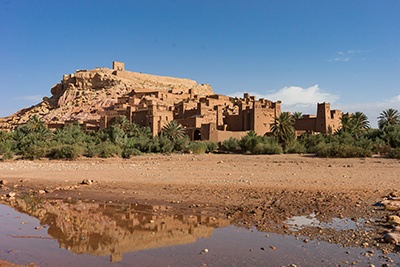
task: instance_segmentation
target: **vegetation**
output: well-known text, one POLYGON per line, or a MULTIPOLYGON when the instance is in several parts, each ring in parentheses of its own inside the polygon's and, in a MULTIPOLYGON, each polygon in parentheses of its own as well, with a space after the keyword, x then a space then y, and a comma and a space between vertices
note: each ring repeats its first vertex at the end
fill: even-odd
POLYGON ((146 153, 192 153, 197 154, 212 153, 218 150, 233 153, 259 154, 310 153, 320 157, 369 157, 375 154, 395 158, 400 158, 400 116, 397 110, 389 109, 381 113, 379 119, 379 129, 371 129, 367 116, 361 112, 343 115, 341 128, 333 134, 304 134, 296 138, 294 127, 294 121, 300 114, 294 116, 284 112, 271 125, 272 136, 259 136, 254 131, 250 131, 239 139, 232 137, 218 144, 208 141, 199 141, 191 142, 184 127, 174 120, 166 125, 158 135, 153 136, 149 128, 130 123, 126 118, 119 118, 109 128, 90 133, 84 132, 78 124, 72 124, 53 132, 47 129, 46 125, 37 117, 32 117, 27 124, 19 127, 12 132, 0 132, 0 159, 4 161, 15 159, 38 159, 46 157, 53 159, 73 160, 82 157, 116 157, 129 158, 146 153))
POLYGON ((282 112, 280 116, 276 118, 274 122, 271 126, 271 130, 273 135, 277 138, 278 141, 282 146, 285 151, 289 146, 291 146, 296 137, 294 125, 294 118, 287 112, 282 112))
POLYGON ((400 113, 396 110, 392 108, 391 108, 381 112, 379 117, 378 118, 378 123, 379 129, 382 129, 386 127, 386 126, 400 124, 400 113))

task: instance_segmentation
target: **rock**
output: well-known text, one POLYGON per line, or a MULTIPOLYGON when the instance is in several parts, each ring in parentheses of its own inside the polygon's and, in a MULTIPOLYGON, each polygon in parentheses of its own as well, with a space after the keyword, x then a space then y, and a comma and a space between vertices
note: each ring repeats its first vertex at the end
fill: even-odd
POLYGON ((89 179, 84 179, 81 184, 88 185, 92 185, 94 181, 89 179))
POLYGON ((7 197, 11 198, 16 196, 16 193, 14 192, 9 192, 7 195, 7 197))
POLYGON ((44 190, 38 190, 38 194, 45 194, 47 192, 44 190))
POLYGON ((390 193, 390 196, 393 197, 400 197, 400 191, 397 191, 390 193))
POLYGON ((384 241, 387 243, 394 244, 398 244, 400 240, 400 234, 392 233, 386 233, 384 237, 384 241))
POLYGON ((0 180, 0 185, 6 185, 8 182, 5 180, 0 180))
POLYGON ((396 215, 391 215, 387 216, 387 221, 390 225, 395 226, 400 226, 400 217, 396 215))
POLYGON ((380 203, 383 204, 386 210, 391 211, 399 211, 400 209, 400 201, 394 200, 385 200, 380 203))

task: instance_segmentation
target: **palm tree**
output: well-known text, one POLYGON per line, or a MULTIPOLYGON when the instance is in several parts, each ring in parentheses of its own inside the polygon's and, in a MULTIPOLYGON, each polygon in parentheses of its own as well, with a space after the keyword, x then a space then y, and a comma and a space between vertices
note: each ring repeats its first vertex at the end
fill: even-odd
POLYGON ((280 116, 275 118, 274 123, 271 124, 271 130, 274 136, 278 139, 279 143, 281 143, 284 149, 295 139, 295 129, 293 124, 295 119, 291 116, 290 116, 288 112, 282 112, 280 116))
POLYGON ((184 138, 186 135, 186 131, 184 127, 180 124, 177 121, 173 120, 163 127, 161 134, 165 136, 171 140, 171 141, 175 142, 179 139, 184 138))
POLYGON ((34 116, 30 118, 26 125, 26 127, 29 132, 45 132, 47 129, 45 122, 41 120, 40 119, 37 115, 34 115, 34 116))
POLYGON ((118 127, 124 131, 124 132, 128 132, 129 131, 131 127, 131 123, 129 121, 126 116, 122 116, 115 119, 114 124, 113 122, 112 126, 117 127, 118 127))
POLYGON ((348 114, 343 114, 341 118, 341 127, 338 132, 342 132, 353 133, 355 128, 352 120, 351 119, 351 115, 347 113, 348 114))
POLYGON ((400 115, 398 111, 392 108, 390 108, 381 112, 379 117, 377 118, 379 119, 378 122, 379 129, 383 129, 385 127, 389 125, 400 124, 400 115))
POLYGON ((303 116, 302 112, 293 112, 292 117, 295 119, 301 119, 303 116))
POLYGON ((369 125, 368 117, 362 112, 359 112, 359 111, 352 114, 343 114, 341 118, 341 127, 337 133, 341 133, 345 132, 355 136, 366 130, 370 128, 370 123, 369 125))
POLYGON ((358 111, 353 114, 352 113, 351 119, 353 120, 355 128, 358 130, 362 130, 360 131, 366 130, 370 128, 370 122, 368 121, 368 117, 362 112, 361 112, 358 111))

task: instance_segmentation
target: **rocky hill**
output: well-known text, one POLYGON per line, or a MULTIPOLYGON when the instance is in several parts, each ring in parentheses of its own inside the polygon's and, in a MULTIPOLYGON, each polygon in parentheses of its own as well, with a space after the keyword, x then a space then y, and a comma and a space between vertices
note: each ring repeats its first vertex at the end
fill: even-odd
POLYGON ((47 123, 61 123, 71 120, 98 120, 102 111, 116 103, 118 98, 127 95, 134 89, 140 89, 163 90, 178 93, 189 93, 190 88, 194 94, 203 96, 214 94, 210 85, 204 84, 197 84, 194 80, 153 75, 127 71, 119 69, 96 68, 92 70, 78 70, 74 74, 64 75, 61 82, 51 88, 52 97, 44 97, 42 102, 28 108, 23 109, 8 117, 4 118, 0 118, 0 129, 12 129, 27 122, 32 116, 36 115, 47 123))

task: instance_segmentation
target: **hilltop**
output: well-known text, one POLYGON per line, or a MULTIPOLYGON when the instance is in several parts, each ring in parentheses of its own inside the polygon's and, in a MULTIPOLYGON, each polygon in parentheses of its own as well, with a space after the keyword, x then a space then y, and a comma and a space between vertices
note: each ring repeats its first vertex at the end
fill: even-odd
POLYGON ((75 73, 63 76, 62 80, 51 88, 51 97, 44 97, 43 101, 31 107, 20 110, 10 116, 0 119, 0 128, 7 129, 12 129, 27 122, 31 117, 35 115, 48 124, 51 123, 61 123, 78 120, 85 121, 99 121, 101 112, 115 104, 119 97, 125 96, 135 89, 147 89, 177 93, 189 93, 189 90, 200 96, 212 95, 214 93, 210 85, 206 84, 197 84, 196 81, 188 79, 154 75, 128 71, 125 70, 123 63, 114 62, 113 69, 103 68, 96 68, 92 70, 77 70, 75 73))

